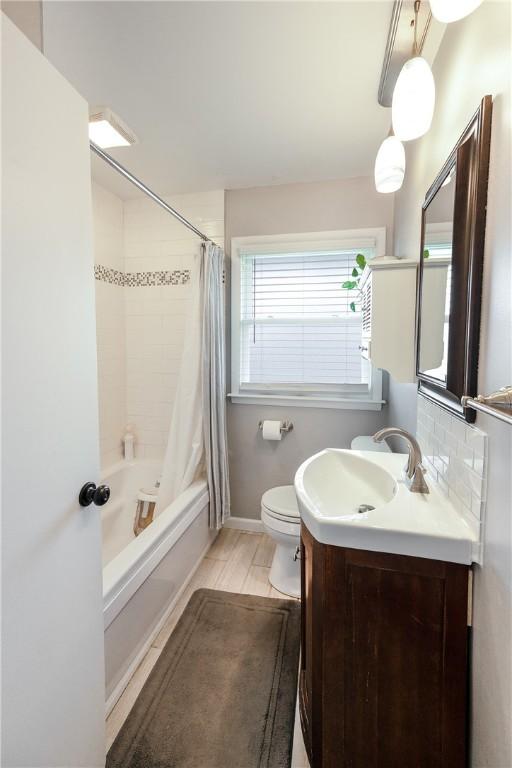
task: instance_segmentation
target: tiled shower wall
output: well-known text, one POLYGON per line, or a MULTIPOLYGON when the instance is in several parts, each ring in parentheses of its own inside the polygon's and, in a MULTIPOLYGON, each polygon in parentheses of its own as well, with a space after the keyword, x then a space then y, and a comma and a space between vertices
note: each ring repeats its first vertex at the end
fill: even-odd
MULTIPOLYGON (((187 316, 190 308, 191 283, 187 276, 195 269, 195 257, 198 252, 198 238, 170 215, 146 198, 126 201, 124 206, 125 268, 127 273, 143 273, 165 270, 170 272, 175 284, 144 287, 126 287, 127 403, 128 421, 134 425, 137 439, 137 455, 149 458, 161 458, 165 450, 180 365, 187 316)), ((224 228, 224 191, 199 194, 179 195, 165 200, 218 244, 223 246, 224 228)))
MULTIPOLYGON (((116 424, 116 439, 120 442, 127 423, 132 425, 136 439, 136 456, 142 458, 162 458, 165 450, 179 371, 187 316, 190 308, 191 278, 199 248, 199 238, 147 198, 120 201, 123 214, 123 256, 121 273, 97 269, 97 285, 113 282, 107 287, 122 297, 125 338, 123 342, 124 376, 124 417, 122 425, 116 424)), ((218 244, 223 246, 224 228, 224 195, 222 191, 174 196, 165 200, 218 244)), ((117 456, 102 454, 102 467, 122 456, 121 447, 117 456)), ((100 424, 100 433, 108 426, 111 435, 114 425, 107 415, 105 424, 100 424)), ((98 263, 118 269, 116 260, 109 265, 105 259, 98 263)), ((98 300, 98 312, 105 312, 103 301, 98 300)), ((100 365, 100 402, 103 366, 100 365)), ((100 287, 97 296, 105 290, 100 287)))
MULTIPOLYGON (((101 467, 107 467, 119 460, 122 455, 121 437, 126 425, 126 376, 125 309, 123 289, 119 285, 102 280, 96 280, 96 310, 97 332, 100 445, 101 467)), ((122 272, 124 268, 123 205, 121 200, 97 184, 93 183, 92 192, 94 231, 95 265, 122 272)))

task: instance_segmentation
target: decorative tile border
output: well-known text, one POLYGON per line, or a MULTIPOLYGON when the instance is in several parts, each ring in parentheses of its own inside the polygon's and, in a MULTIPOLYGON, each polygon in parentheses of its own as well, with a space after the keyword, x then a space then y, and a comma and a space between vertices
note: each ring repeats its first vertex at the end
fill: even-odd
POLYGON ((123 286, 125 283, 125 274, 121 271, 98 264, 94 264, 94 273, 95 279, 112 284, 123 286))
POLYGON ((190 270, 166 270, 124 273, 118 270, 95 264, 94 267, 94 275, 97 280, 121 286, 130 287, 141 287, 171 285, 183 285, 190 282, 190 270))
POLYGON ((151 286, 174 285, 180 285, 187 284, 190 280, 190 270, 162 270, 160 271, 136 272, 131 272, 125 273, 125 280, 124 285, 128 287, 151 286))

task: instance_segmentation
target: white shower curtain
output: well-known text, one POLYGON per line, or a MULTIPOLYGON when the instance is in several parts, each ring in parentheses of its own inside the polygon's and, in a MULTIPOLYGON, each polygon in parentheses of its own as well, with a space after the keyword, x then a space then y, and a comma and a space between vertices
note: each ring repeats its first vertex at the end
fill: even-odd
POLYGON ((193 290, 190 315, 185 334, 184 348, 157 504, 157 514, 164 509, 206 471, 210 500, 210 528, 220 528, 229 515, 229 483, 225 413, 225 346, 223 266, 224 258, 223 250, 209 242, 201 246, 201 251, 192 279, 193 290))

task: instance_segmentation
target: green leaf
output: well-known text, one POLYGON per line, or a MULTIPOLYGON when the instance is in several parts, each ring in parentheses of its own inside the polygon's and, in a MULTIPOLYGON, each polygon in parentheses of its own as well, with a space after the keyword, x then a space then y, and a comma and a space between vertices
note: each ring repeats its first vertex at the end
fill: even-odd
POLYGON ((363 271, 366 265, 366 259, 364 255, 360 253, 358 253, 356 257, 356 262, 360 269, 363 271))
POLYGON ((430 254, 428 249, 424 249, 423 253, 423 257, 424 259, 428 259, 430 254))
POLYGON ((342 284, 342 288, 348 290, 352 290, 357 287, 357 282, 355 281, 346 281, 342 284))
POLYGON ((359 272, 357 268, 354 268, 352 271, 352 277, 357 277, 359 276, 359 272))
POLYGON ((356 310, 355 303, 353 302, 351 302, 349 306, 350 306, 350 308, 354 313, 356 310))

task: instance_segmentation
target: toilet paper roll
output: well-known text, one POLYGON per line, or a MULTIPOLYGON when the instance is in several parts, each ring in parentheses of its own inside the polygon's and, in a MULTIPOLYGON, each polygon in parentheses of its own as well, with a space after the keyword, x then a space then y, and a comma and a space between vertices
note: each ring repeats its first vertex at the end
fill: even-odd
POLYGON ((264 420, 262 429, 263 439, 268 440, 282 440, 281 425, 281 421, 273 420, 264 420))

